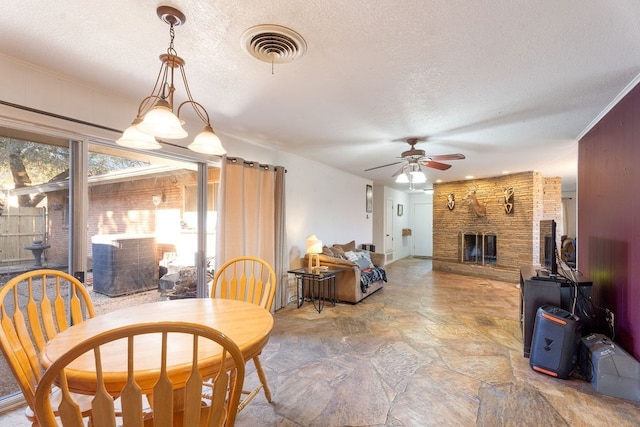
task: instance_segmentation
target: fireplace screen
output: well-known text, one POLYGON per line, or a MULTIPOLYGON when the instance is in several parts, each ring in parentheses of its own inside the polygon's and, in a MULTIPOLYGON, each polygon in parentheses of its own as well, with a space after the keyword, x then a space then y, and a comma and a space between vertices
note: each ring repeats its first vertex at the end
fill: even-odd
POLYGON ((493 234, 485 234, 477 233, 475 234, 463 234, 461 243, 462 245, 462 262, 468 262, 482 264, 497 264, 497 236, 493 234))

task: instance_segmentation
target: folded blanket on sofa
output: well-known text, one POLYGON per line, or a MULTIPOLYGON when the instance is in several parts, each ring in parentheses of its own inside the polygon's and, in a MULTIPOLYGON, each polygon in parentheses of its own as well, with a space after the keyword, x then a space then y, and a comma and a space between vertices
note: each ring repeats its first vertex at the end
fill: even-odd
POLYGON ((386 272, 383 268, 375 267, 361 270, 360 280, 361 284, 361 289, 363 293, 367 293, 368 288, 371 284, 380 280, 387 282, 386 272))

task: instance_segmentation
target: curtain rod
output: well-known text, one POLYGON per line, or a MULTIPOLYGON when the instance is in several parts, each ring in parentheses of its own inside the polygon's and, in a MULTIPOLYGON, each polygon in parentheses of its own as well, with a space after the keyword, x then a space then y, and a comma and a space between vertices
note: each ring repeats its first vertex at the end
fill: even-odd
MULTIPOLYGON (((274 168, 274 172, 276 167, 282 167, 280 166, 276 166, 264 164, 255 161, 245 160, 241 158, 237 157, 227 157, 225 161, 233 163, 237 163, 241 160, 245 166, 253 167, 257 164, 259 168, 266 170, 270 168, 274 168)), ((286 167, 284 170, 286 174, 287 172, 286 167)))

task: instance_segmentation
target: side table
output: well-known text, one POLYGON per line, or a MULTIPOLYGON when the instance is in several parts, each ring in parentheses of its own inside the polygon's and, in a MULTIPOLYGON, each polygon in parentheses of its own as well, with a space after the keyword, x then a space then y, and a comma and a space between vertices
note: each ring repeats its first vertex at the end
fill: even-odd
POLYGON ((298 309, 303 304, 305 296, 305 286, 308 286, 308 292, 312 303, 319 314, 322 310, 327 300, 334 306, 336 305, 336 274, 345 270, 341 269, 332 269, 324 270, 305 268, 290 270, 287 272, 295 275, 296 281, 296 291, 297 303, 298 309))

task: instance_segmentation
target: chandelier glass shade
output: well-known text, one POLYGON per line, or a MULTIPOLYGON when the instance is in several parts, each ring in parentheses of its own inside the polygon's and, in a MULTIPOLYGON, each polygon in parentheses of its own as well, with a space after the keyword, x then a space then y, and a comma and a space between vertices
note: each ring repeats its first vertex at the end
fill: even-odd
POLYGON ((173 113, 167 100, 161 98, 144 116, 143 120, 136 126, 139 130, 155 137, 169 139, 180 139, 185 138, 189 135, 182 127, 182 121, 173 113))
POLYGON ((154 138, 169 139, 182 139, 187 137, 189 133, 182 127, 185 123, 180 114, 183 106, 190 105, 205 127, 188 147, 192 151, 205 154, 222 156, 227 153, 212 128, 209 116, 205 108, 193 99, 188 83, 184 68, 185 62, 174 49, 175 27, 185 22, 186 18, 179 10, 168 6, 158 6, 157 13, 160 19, 170 25, 170 42, 167 53, 160 55, 161 67, 151 94, 140 102, 136 118, 120 139, 115 142, 126 147, 142 149, 156 149, 162 147, 154 138), (174 93, 176 89, 173 81, 177 70, 182 80, 187 99, 176 108, 174 104, 174 93))
POLYGON ((138 117, 123 133, 123 135, 115 142, 119 145, 132 148, 148 150, 160 149, 161 145, 157 141, 153 135, 141 131, 137 128, 137 124, 141 121, 138 117))
POLYGON ((226 153, 226 151, 223 147, 219 138, 210 126, 206 126, 202 132, 198 134, 192 143, 188 147, 190 150, 204 154, 217 155, 222 155, 226 153))

